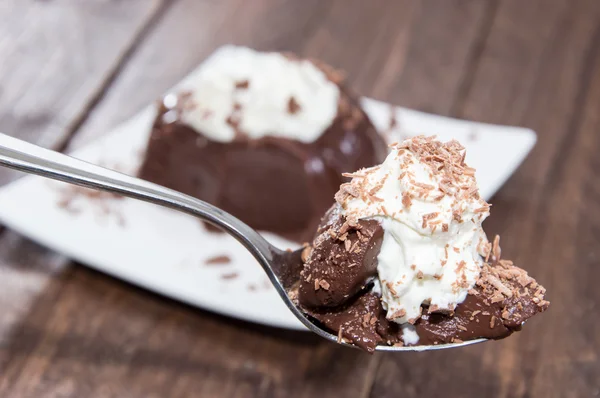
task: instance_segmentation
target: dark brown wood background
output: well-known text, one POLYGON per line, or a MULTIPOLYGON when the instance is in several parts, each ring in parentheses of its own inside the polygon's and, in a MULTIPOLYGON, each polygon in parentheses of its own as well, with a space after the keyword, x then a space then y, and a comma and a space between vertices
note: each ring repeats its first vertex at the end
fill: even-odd
MULTIPOLYGON (((232 42, 266 50, 291 50, 305 56, 318 57, 346 70, 355 91, 415 109, 485 122, 526 126, 538 131, 539 143, 524 164, 493 199, 493 215, 486 223, 487 234, 501 233, 504 253, 526 268, 548 288, 551 310, 529 323, 523 332, 508 339, 458 350, 413 354, 366 354, 327 343, 303 333, 284 332, 238 322, 164 299, 74 263, 4 228, 0 234, 0 397, 591 397, 600 395, 600 244, 600 1, 592 0, 141 0, 1 0, 0 5, 0 130, 49 147, 67 150, 89 142, 160 95, 219 45, 232 42)), ((1 184, 18 176, 0 169, 1 184)))

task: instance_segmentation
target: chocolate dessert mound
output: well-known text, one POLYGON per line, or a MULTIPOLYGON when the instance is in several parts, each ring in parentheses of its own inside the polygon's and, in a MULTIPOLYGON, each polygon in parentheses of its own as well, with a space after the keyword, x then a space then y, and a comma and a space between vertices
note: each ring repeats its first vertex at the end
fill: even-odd
MULTIPOLYGON (((312 240, 320 219, 331 204, 331 199, 346 179, 341 173, 373 165, 382 161, 387 151, 385 143, 355 98, 339 81, 339 75, 321 64, 315 64, 339 89, 337 114, 329 126, 311 143, 272 134, 253 139, 245 133, 238 122, 245 116, 244 106, 236 105, 234 113, 227 120, 227 124, 235 129, 235 138, 229 142, 212 141, 203 131, 197 131, 182 119, 183 112, 201 112, 191 100, 191 93, 181 92, 175 101, 164 101, 160 104, 139 174, 141 178, 179 191, 201 199, 234 215, 255 229, 273 232, 299 243, 312 240)), ((301 115, 305 111, 292 96, 285 101, 285 112, 292 116, 301 115)), ((237 91, 247 91, 253 84, 253 80, 245 80, 235 85, 237 91)), ((206 110, 205 118, 210 119, 216 117, 206 110)), ((264 109, 264 117, 268 118, 269 107, 264 109)))

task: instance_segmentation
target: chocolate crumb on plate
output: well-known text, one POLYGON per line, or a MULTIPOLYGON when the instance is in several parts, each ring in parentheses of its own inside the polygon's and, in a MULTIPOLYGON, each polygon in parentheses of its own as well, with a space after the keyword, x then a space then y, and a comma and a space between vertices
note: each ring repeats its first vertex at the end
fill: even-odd
POLYGON ((297 113, 302 109, 300 105, 295 98, 296 97, 291 96, 288 101, 288 113, 292 114, 296 114, 297 113))
POLYGON ((230 280, 238 278, 239 274, 238 272, 231 272, 229 273, 223 274, 221 275, 221 279, 226 280, 230 280))
POLYGON ((111 192, 101 191, 74 185, 69 185, 63 186, 62 183, 59 187, 59 199, 56 204, 60 208, 73 215, 79 215, 83 210, 83 206, 86 202, 91 205, 97 219, 100 221, 110 218, 115 220, 118 226, 124 227, 126 223, 125 217, 121 212, 118 205, 119 201, 123 200, 124 196, 111 192))
POLYGON ((244 80, 236 82, 235 87, 237 89, 241 89, 241 90, 250 88, 249 87, 249 80, 244 80))
POLYGON ((215 265, 223 265, 228 264, 232 261, 230 257, 226 255, 219 255, 207 259, 204 261, 205 265, 210 265, 208 266, 215 265))

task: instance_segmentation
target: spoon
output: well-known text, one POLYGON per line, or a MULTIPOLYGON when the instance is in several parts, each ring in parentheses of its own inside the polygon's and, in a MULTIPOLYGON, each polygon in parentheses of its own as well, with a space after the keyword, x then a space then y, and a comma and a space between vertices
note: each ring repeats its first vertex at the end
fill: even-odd
MULTIPOLYGON (((289 297, 287 290, 299 280, 302 263, 300 256, 301 250, 287 251, 274 247, 256 231, 241 221, 220 209, 200 200, 167 188, 77 159, 0 133, 0 165, 21 171, 89 188, 116 193, 125 196, 156 204, 198 217, 222 229, 237 240, 256 258, 285 304, 301 323, 314 333, 332 342, 356 348, 353 344, 338 340, 338 336, 324 329, 304 314, 289 297)), ((461 347, 485 341, 487 339, 478 339, 454 344, 397 347, 377 345, 377 351, 422 351, 461 347)))

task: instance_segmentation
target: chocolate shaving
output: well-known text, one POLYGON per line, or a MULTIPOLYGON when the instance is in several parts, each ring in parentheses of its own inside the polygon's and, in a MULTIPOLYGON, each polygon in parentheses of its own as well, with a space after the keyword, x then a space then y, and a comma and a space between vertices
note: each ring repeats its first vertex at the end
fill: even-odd
POLYGON ((346 217, 347 221, 350 226, 351 227, 358 230, 362 229, 362 226, 358 223, 358 219, 357 218, 352 216, 353 215, 350 215, 346 217))
POLYGON ((423 222, 422 223, 422 228, 426 228, 428 220, 435 218, 440 214, 437 212, 433 212, 423 215, 422 218, 423 222))
MULTIPOLYGON (((388 314, 387 318, 389 319, 393 319, 400 318, 406 316, 406 311, 405 309, 401 309, 395 312, 389 313, 388 314)), ((410 320, 409 321, 410 323, 410 320)))
POLYGON ((206 265, 222 265, 231 263, 231 259, 229 256, 225 255, 218 255, 220 256, 216 256, 206 259, 205 262, 206 265))
POLYGON ((388 289, 389 289, 393 296, 397 297, 398 295, 391 282, 386 282, 386 285, 388 289))
POLYGON ((377 197, 378 196, 369 195, 369 199, 373 202, 382 202, 385 201, 381 198, 377 197))
POLYGON ((388 177, 388 175, 386 175, 379 183, 368 192, 371 196, 375 195, 384 185, 388 177))
POLYGON ((346 173, 342 173, 342 176, 352 178, 366 178, 365 176, 357 173, 350 173, 344 172, 346 173))
POLYGON ((312 249, 306 242, 304 245, 304 247, 301 253, 301 259, 303 263, 306 263, 308 260, 310 256, 312 249))
POLYGON ((345 192, 352 196, 356 198, 360 196, 360 190, 358 186, 354 184, 350 183, 345 183, 340 186, 341 191, 345 192))
POLYGON ((407 208, 407 209, 411 207, 412 203, 411 195, 407 192, 403 192, 402 195, 402 202, 403 206, 407 208))
POLYGON ((249 81, 247 80, 243 80, 235 83, 235 88, 238 89, 248 89, 249 85, 249 81))
POLYGON ((492 249, 492 260, 494 263, 500 261, 501 254, 501 250, 499 244, 500 239, 499 235, 496 235, 493 242, 492 249))
POLYGON ((512 297, 512 291, 502 283, 499 279, 492 275, 489 274, 485 277, 488 283, 489 283, 497 289, 508 298, 512 297))
POLYGON ((236 272, 230 272, 232 273, 228 273, 221 275, 221 278, 225 280, 229 280, 237 278, 240 275, 236 272))
POLYGON ((426 190, 433 190, 435 187, 431 185, 423 183, 417 182, 413 182, 413 186, 414 185, 418 187, 422 188, 426 190))
POLYGON ((292 96, 291 96, 288 101, 287 107, 288 109, 288 113, 293 115, 294 114, 298 113, 301 109, 301 107, 294 97, 292 96))
POLYGON ((457 221, 458 223, 462 223, 462 218, 459 211, 457 210, 453 210, 453 220, 457 221))
POLYGON ((336 233, 333 229, 328 229, 330 230, 327 230, 328 235, 333 239, 337 239, 337 237, 338 237, 336 233))

